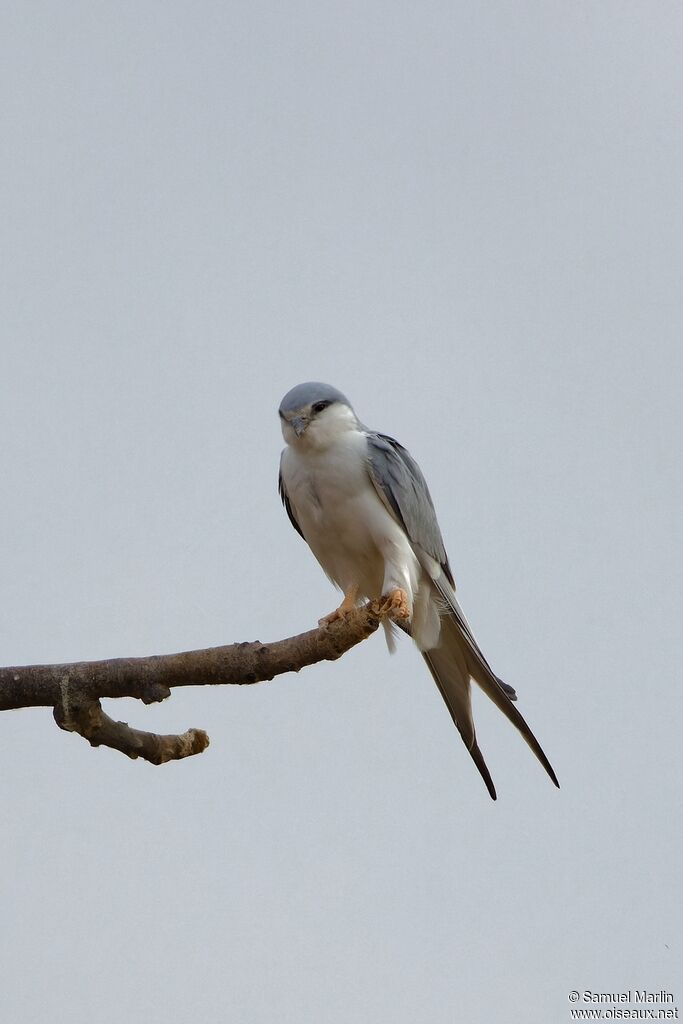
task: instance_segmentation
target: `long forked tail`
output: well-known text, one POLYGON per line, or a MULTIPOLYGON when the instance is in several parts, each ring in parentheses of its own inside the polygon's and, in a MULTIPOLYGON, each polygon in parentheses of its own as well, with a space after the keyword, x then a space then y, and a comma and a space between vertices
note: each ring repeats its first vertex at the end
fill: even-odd
POLYGON ((437 647, 423 653, 426 662, 465 744, 485 783, 492 799, 496 800, 496 791, 476 738, 471 702, 470 678, 474 678, 477 683, 522 735, 558 789, 559 783, 551 765, 529 726, 484 658, 464 617, 460 617, 458 603, 449 601, 449 611, 442 617, 440 638, 437 647))

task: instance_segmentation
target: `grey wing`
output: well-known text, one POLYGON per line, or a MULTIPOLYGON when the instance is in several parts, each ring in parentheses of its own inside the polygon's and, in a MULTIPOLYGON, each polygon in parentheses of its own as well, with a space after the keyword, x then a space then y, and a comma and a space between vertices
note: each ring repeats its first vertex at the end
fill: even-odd
POLYGON ((476 662, 481 664, 488 676, 507 689, 491 670, 455 597, 455 585, 430 493, 420 468, 407 450, 395 440, 385 435, 366 431, 370 474, 377 491, 385 504, 403 526, 412 544, 439 562, 443 575, 433 581, 453 615, 468 649, 476 662))
POLYGON ((381 499, 404 528, 411 542, 439 563, 444 574, 453 587, 454 582, 430 493, 420 468, 407 450, 391 437, 366 430, 370 476, 381 499))
POLYGON ((291 523, 294 528, 305 541, 305 538, 301 529, 295 517, 292 506, 285 487, 281 469, 280 469, 278 477, 278 491, 286 512, 291 523))

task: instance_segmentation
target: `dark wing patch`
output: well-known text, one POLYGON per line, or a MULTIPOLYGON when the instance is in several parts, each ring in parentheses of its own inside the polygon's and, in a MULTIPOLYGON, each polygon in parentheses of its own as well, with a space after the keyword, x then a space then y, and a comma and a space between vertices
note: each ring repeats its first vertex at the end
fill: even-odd
POLYGON ((391 437, 366 430, 370 475, 379 495, 405 529, 410 540, 439 562, 444 573, 453 587, 454 582, 430 493, 420 468, 407 450, 391 437))
POLYGON ((294 528, 305 541, 303 533, 294 515, 293 510, 286 491, 281 471, 280 470, 278 478, 278 491, 286 512, 291 523, 294 528))

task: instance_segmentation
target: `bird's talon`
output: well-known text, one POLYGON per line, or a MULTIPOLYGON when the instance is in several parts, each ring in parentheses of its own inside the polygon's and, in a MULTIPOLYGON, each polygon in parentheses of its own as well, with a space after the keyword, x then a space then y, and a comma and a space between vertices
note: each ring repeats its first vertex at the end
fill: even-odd
POLYGON ((358 597, 358 588, 354 587, 346 594, 342 603, 337 609, 320 619, 318 622, 319 627, 323 628, 340 619, 345 619, 352 615, 356 609, 356 604, 358 597))
POLYGON ((407 592, 402 589, 398 588, 389 592, 384 599, 382 610, 385 614, 389 614, 393 618, 403 619, 406 620, 410 618, 410 607, 407 592))

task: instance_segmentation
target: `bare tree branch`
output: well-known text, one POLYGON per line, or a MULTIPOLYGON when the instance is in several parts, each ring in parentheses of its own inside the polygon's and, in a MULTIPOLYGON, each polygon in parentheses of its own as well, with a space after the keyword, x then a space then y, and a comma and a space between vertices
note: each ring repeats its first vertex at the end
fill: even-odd
POLYGON ((81 703, 70 703, 67 712, 61 704, 56 706, 53 713, 57 724, 64 730, 78 733, 89 741, 92 747, 104 745, 120 751, 133 759, 140 757, 156 765, 162 764, 170 760, 176 760, 202 752, 209 744, 209 737, 203 730, 191 729, 180 735, 159 735, 130 727, 127 723, 115 721, 103 712, 99 700, 93 701, 88 699, 81 703))
POLYGON ((102 698, 132 697, 148 704, 168 698, 173 687, 199 685, 252 684, 326 660, 335 660, 376 631, 382 619, 401 617, 392 601, 371 602, 330 624, 293 637, 267 644, 256 641, 166 655, 77 663, 0 668, 0 710, 51 706, 59 728, 81 734, 92 746, 107 745, 133 758, 140 757, 156 765, 202 752, 209 744, 208 734, 192 728, 182 735, 161 736, 135 729, 106 715, 99 704, 102 698))

